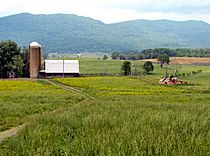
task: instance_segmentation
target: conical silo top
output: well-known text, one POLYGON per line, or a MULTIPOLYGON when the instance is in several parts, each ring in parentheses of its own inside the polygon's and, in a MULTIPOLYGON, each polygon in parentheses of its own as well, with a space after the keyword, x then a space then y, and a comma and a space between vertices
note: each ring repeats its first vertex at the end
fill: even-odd
POLYGON ((37 42, 31 42, 30 45, 30 47, 41 47, 41 45, 37 42))

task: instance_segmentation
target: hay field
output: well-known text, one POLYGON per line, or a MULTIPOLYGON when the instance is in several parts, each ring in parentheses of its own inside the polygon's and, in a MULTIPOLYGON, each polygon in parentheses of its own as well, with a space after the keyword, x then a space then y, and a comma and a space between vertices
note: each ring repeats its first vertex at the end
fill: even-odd
MULTIPOLYGON (((170 60, 170 64, 175 65, 179 64, 182 65, 186 65, 195 64, 193 65, 198 64, 199 66, 199 64, 203 65, 208 64, 206 65, 210 64, 210 58, 206 58, 192 57, 171 57, 170 60)), ((157 59, 144 59, 146 60, 141 60, 142 62, 149 61, 156 63, 158 63, 157 59)))
MULTIPOLYGON (((45 114, 41 114, 32 119, 25 128, 14 137, 9 139, 0 145, 0 155, 83 155, 177 155, 209 155, 210 147, 210 93, 209 95, 210 86, 209 73, 202 73, 186 78, 193 84, 180 86, 161 86, 154 82, 157 80, 153 76, 127 77, 95 77, 56 79, 54 80, 58 82, 78 89, 96 98, 79 104, 75 103, 61 111, 45 114), (205 84, 201 82, 205 80, 205 84)), ((72 98, 64 98, 63 101, 54 101, 55 105, 71 102, 72 98)), ((62 93, 56 98, 62 97, 62 93)), ((43 101, 43 105, 49 102, 43 101)), ((47 92, 44 96, 48 97, 47 92)), ((52 98, 49 93, 49 99, 52 98)))
POLYGON ((59 109, 70 106, 75 103, 83 99, 72 93, 70 93, 60 88, 51 85, 41 81, 21 80, 0 80, 0 132, 11 128, 19 126, 21 124, 23 124, 33 116, 45 112, 52 111, 56 109, 59 109))
MULTIPOLYGON (((210 155, 210 66, 187 65, 183 65, 179 72, 190 72, 200 70, 204 72, 193 75, 182 77, 183 80, 189 82, 189 85, 175 86, 162 86, 158 84, 159 79, 164 75, 165 70, 155 63, 155 69, 153 73, 149 75, 142 75, 134 77, 91 77, 55 79, 53 81, 69 86, 95 98, 87 100, 73 92, 57 87, 43 81, 15 81, 0 80, 0 132, 19 125, 27 123, 25 127, 14 136, 0 143, 0 156, 27 155, 130 155, 210 155)), ((82 72, 87 73, 100 72, 108 68, 110 72, 120 72, 122 61, 116 60, 92 60, 89 59, 81 61, 82 72)), ((131 62, 139 68, 143 63, 138 61, 131 62)))

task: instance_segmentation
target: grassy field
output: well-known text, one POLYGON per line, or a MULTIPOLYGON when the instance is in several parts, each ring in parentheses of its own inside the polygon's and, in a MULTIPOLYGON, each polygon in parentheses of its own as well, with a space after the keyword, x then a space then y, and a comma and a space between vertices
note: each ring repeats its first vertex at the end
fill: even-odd
POLYGON ((45 114, 35 117, 18 135, 8 140, 1 145, 2 155, 146 155, 209 155, 210 147, 210 100, 209 89, 210 81, 206 81, 205 87, 201 80, 205 80, 210 74, 206 73, 196 75, 186 78, 194 84, 182 86, 161 86, 155 83, 155 79, 145 76, 132 78, 128 77, 100 77, 56 79, 60 83, 81 89, 81 90, 94 96, 96 100, 91 100, 85 103, 73 105, 64 111, 45 114))
MULTIPOLYGON (((108 73, 112 74, 117 73, 117 74, 122 73, 121 68, 122 63, 123 65, 124 60, 110 60, 112 59, 104 60, 100 60, 96 58, 92 57, 91 58, 83 57, 79 59, 80 69, 80 73, 83 74, 91 74, 104 73, 108 73)), ((173 68, 176 66, 180 68, 180 72, 190 72, 200 70, 206 71, 210 71, 210 67, 206 65, 210 64, 210 58, 200 58, 178 57, 177 57, 170 58, 171 62, 168 68, 173 68)), ((143 65, 146 60, 142 60, 144 61, 131 61, 132 65, 132 71, 135 72, 143 72, 143 65)), ((156 59, 150 59, 147 61, 151 61, 154 62, 155 69, 153 73, 154 73, 159 76, 165 75, 164 74, 164 70, 161 69, 156 59)), ((76 58, 64 58, 67 59, 78 59, 76 58)), ((173 70, 169 71, 169 72, 173 73, 173 70)), ((58 59, 62 59, 60 58, 55 58, 58 59)))
MULTIPOLYGON (((175 65, 180 64, 178 65, 182 64, 180 65, 186 65, 197 64, 197 65, 201 64, 206 65, 204 64, 209 65, 210 63, 210 58, 206 58, 192 57, 171 57, 170 60, 170 64, 175 65)), ((145 60, 142 60, 143 62, 148 61, 155 62, 153 63, 158 63, 157 59, 149 59, 145 60)))
POLYGON ((0 131, 6 130, 6 129, 17 126, 26 122, 26 121, 30 116, 57 109, 69 106, 83 99, 74 94, 70 94, 70 93, 61 89, 48 84, 41 81, 36 82, 23 80, 0 80, 0 117, 0 131))
MULTIPOLYGON (((0 81, 0 90, 1 94, 6 96, 0 96, 1 104, 0 111, 5 112, 1 119, 2 130, 27 122, 26 126, 15 136, 7 140, 0 144, 0 156, 13 155, 187 155, 210 155, 210 67, 206 66, 182 66, 179 71, 187 73, 194 71, 202 70, 202 73, 181 77, 190 84, 187 85, 176 86, 162 86, 158 84, 159 78, 164 75, 165 69, 162 69, 156 64, 154 73, 146 76, 142 75, 135 77, 92 77, 76 78, 54 79, 55 81, 74 88, 88 94, 94 98, 82 102, 84 99, 80 96, 73 93, 51 85, 42 81, 37 82, 33 81, 0 81), (15 116, 15 121, 6 119, 15 116), (15 109, 17 113, 12 113, 15 109), (3 124, 6 120, 8 124, 3 124)), ((91 62, 83 62, 81 60, 81 67, 84 72, 90 72, 95 71, 94 67, 113 66, 112 73, 121 65, 121 62, 107 60, 108 64, 95 61, 95 64, 91 62), (91 67, 85 69, 85 64, 91 67)), ((138 64, 140 62, 133 62, 138 64)))
POLYGON ((102 60, 92 59, 88 59, 82 58, 84 59, 80 59, 80 72, 83 73, 87 74, 92 73, 121 73, 121 69, 120 68, 123 61, 117 60, 102 60))
MULTIPOLYGON (((83 74, 89 74, 93 73, 94 74, 101 73, 105 73, 116 74, 114 73, 122 74, 121 67, 122 63, 123 65, 123 60, 99 60, 92 58, 81 58, 80 61, 80 72, 83 74)), ((165 70, 167 67, 167 71, 168 75, 174 75, 174 72, 177 67, 178 71, 179 74, 183 75, 183 72, 186 76, 192 74, 192 72, 196 72, 200 70, 204 73, 206 72, 210 72, 210 66, 204 65, 195 65, 191 64, 185 65, 179 64, 181 65, 175 65, 171 64, 166 66, 165 64, 163 68, 162 67, 161 69, 159 64, 154 64, 154 71, 151 73, 150 77, 151 77, 157 81, 162 77, 166 75, 166 70, 165 70)), ((131 61, 132 65, 131 69, 133 73, 137 73, 139 77, 140 76, 144 75, 143 64, 143 62, 139 61, 131 61)), ((200 60, 200 58, 196 58, 199 60, 200 60)))

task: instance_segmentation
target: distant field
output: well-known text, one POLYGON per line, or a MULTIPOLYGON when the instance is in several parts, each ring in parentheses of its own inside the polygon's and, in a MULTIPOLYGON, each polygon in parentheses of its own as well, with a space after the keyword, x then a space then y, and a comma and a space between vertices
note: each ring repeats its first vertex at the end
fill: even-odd
MULTIPOLYGON (((210 64, 210 58, 206 58, 190 57, 171 57, 170 60, 170 64, 174 65, 178 65, 178 64, 182 65, 199 64, 197 65, 202 64, 200 65, 210 64)), ((156 63, 158 63, 157 59, 147 59, 145 60, 141 60, 142 62, 149 61, 156 63)))
MULTIPOLYGON (((22 124, 27 123, 25 127, 15 136, 6 140, 0 144, 0 156, 27 155, 210 155, 210 66, 190 65, 168 65, 167 72, 172 75, 175 67, 178 67, 180 73, 191 73, 194 71, 202 70, 202 72, 194 75, 182 76, 181 79, 188 82, 188 85, 174 86, 162 86, 158 84, 159 79, 165 74, 166 66, 161 68, 159 64, 155 64, 155 69, 152 74, 148 75, 141 74, 135 77, 91 77, 56 79, 52 80, 78 90, 93 97, 87 100, 71 91, 56 87, 44 81, 18 80, 0 80, 0 132, 22 124)), ((90 58, 84 58, 80 59, 80 73, 121 73, 120 69, 123 61, 119 60, 101 60, 90 58)), ((142 66, 144 62, 136 61, 132 61, 132 71, 143 71, 142 66)))
POLYGON ((100 60, 92 58, 83 58, 79 60, 80 66, 80 71, 82 74, 85 73, 87 74, 92 73, 121 73, 121 65, 123 61, 117 60, 100 60))
MULTIPOLYGON (((92 58, 81 58, 79 62, 80 64, 80 73, 83 74, 89 74, 106 73, 115 74, 113 73, 122 74, 121 68, 121 64, 122 66, 124 60, 100 60, 92 58)), ((181 64, 177 65, 171 64, 167 66, 167 69, 168 67, 167 71, 169 75, 174 75, 175 68, 177 68, 179 73, 181 74, 184 73, 188 73, 197 72, 198 70, 202 70, 202 72, 210 72, 210 66, 206 65, 204 65, 198 64, 200 65, 193 64, 183 65, 181 64)), ((166 69, 165 71, 166 66, 164 65, 162 69, 159 64, 158 62, 158 64, 154 64, 154 71, 149 76, 158 80, 164 76, 166 76, 165 75, 166 69)), ((143 75, 144 73, 143 66, 143 62, 141 61, 131 61, 132 65, 131 69, 133 73, 137 73, 139 75, 143 75)))
MULTIPOLYGON (((98 55, 98 58, 102 58, 102 54, 97 54, 91 55, 90 54, 86 54, 79 59, 80 69, 80 73, 83 74, 92 74, 103 73, 118 74, 122 73, 121 68, 121 66, 125 60, 111 60, 109 55, 109 60, 105 60, 97 59, 97 55, 98 55)), ((181 72, 195 71, 198 70, 205 70, 205 71, 210 69, 207 65, 210 65, 210 58, 206 58, 188 57, 173 57, 169 59, 171 59, 170 66, 168 67, 172 67, 175 65, 181 65, 181 68, 181 72), (192 67, 187 67, 183 66, 182 65, 189 65, 192 67)), ((135 61, 131 61, 132 65, 132 71, 135 72, 143 72, 143 63, 146 61, 151 61, 158 64, 155 64, 155 70, 153 73, 159 74, 157 75, 161 77, 165 74, 161 74, 165 71, 159 68, 159 64, 156 59, 149 59, 147 60, 135 61)), ((49 58, 52 59, 62 59, 62 55, 58 55, 57 58, 49 58)), ((66 59, 77 59, 75 56, 73 57, 63 57, 66 59)))

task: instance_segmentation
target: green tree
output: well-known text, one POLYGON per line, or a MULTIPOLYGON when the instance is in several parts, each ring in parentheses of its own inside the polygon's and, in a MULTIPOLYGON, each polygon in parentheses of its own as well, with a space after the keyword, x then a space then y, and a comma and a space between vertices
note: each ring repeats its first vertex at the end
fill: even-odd
POLYGON ((119 57, 119 53, 115 52, 113 52, 111 56, 113 60, 114 59, 118 59, 119 57))
POLYGON ((121 67, 121 69, 123 72, 125 76, 130 75, 131 71, 131 62, 127 61, 124 61, 121 67))
POLYGON ((144 59, 144 56, 141 54, 137 54, 136 56, 136 60, 140 60, 144 59))
POLYGON ((166 54, 163 54, 159 55, 157 59, 160 63, 161 69, 163 66, 163 64, 166 64, 164 63, 169 64, 170 63, 170 59, 168 55, 166 54))
POLYGON ((153 71, 154 69, 153 63, 149 61, 146 61, 143 66, 144 71, 148 74, 148 73, 153 71))
POLYGON ((21 51, 21 57, 23 61, 24 66, 22 68, 22 77, 29 77, 29 49, 25 47, 23 47, 21 51))
POLYGON ((103 57, 103 60, 107 60, 108 58, 107 54, 106 56, 105 54, 103 57))
POLYGON ((0 67, 1 77, 7 77, 7 72, 12 70, 11 67, 12 66, 14 65, 14 60, 15 62, 14 58, 18 56, 19 54, 20 56, 20 49, 15 42, 14 42, 10 40, 6 41, 1 41, 0 44, 0 67))
POLYGON ((23 60, 21 56, 22 55, 17 55, 13 57, 13 64, 7 65, 9 66, 11 70, 15 72, 17 77, 21 77, 23 74, 23 69, 24 65, 23 60))

